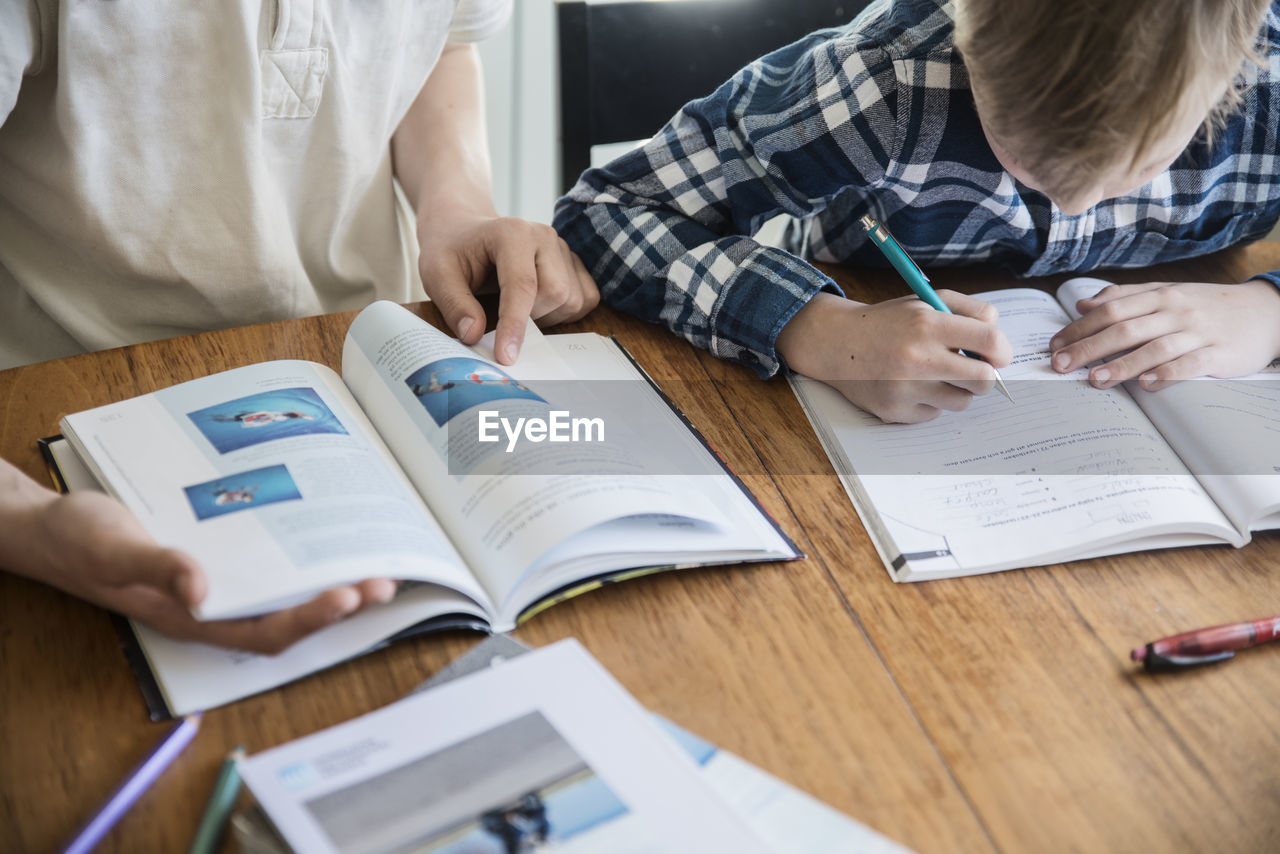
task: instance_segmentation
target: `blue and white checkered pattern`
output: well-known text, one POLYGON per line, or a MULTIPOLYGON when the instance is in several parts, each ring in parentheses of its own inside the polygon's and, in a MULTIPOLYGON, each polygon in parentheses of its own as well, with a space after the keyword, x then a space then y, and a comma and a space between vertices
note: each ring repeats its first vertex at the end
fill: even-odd
POLYGON ((602 168, 589 170, 556 208, 555 226, 599 282, 605 301, 650 321, 662 323, 697 345, 770 376, 780 367, 774 341, 784 324, 820 289, 840 293, 834 282, 799 257, 869 266, 885 266, 857 221, 867 211, 885 222, 902 246, 923 266, 993 262, 1023 276, 1150 264, 1199 255, 1264 236, 1280 216, 1277 132, 1280 128, 1280 2, 1266 16, 1266 67, 1247 66, 1243 106, 1211 146, 1195 141, 1168 170, 1140 189, 1071 217, 1004 171, 989 148, 974 110, 967 73, 954 47, 953 5, 939 0, 880 0, 846 27, 818 32, 751 64, 710 96, 687 105, 649 143, 602 168), (788 245, 796 254, 760 245, 748 236, 779 213, 797 218, 788 245))

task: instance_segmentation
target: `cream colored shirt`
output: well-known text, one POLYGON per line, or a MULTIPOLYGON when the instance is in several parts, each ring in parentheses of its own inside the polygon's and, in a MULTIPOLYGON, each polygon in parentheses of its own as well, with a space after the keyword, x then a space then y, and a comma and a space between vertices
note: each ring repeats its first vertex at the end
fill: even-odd
POLYGON ((393 186, 389 141, 448 41, 468 42, 489 36, 508 19, 512 0, 227 0, 177 4, 150 0, 5 0, 0 12, 0 368, 92 350, 209 329, 360 307, 374 298, 409 300, 416 278, 393 186))

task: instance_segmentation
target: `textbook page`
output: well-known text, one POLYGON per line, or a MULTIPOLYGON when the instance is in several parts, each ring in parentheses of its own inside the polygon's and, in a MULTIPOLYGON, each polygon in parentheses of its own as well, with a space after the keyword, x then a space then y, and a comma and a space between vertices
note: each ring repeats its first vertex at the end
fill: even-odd
POLYGON ((795 551, 742 487, 726 474, 720 463, 653 388, 613 340, 593 333, 547 335, 545 343, 567 360, 572 359, 577 381, 593 390, 596 402, 612 421, 624 419, 636 435, 643 436, 647 446, 661 448, 657 477, 666 478, 674 471, 715 505, 727 521, 718 529, 674 516, 630 517, 596 526, 553 548, 534 563, 508 597, 508 601, 532 602, 588 574, 604 558, 643 554, 648 563, 677 565, 736 562, 766 558, 787 559, 795 557, 795 551))
MULTIPOLYGON (((1280 527, 1280 361, 1255 374, 1233 379, 1199 378, 1182 382, 1156 392, 1145 391, 1133 380, 1124 386, 1241 533, 1280 527)), ((1109 283, 1098 279, 1079 278, 1066 281, 1058 290, 1058 298, 1073 318, 1078 317, 1076 301, 1091 296, 1109 283)))
MULTIPOLYGON (((163 698, 165 708, 172 717, 210 709, 286 684, 372 649, 395 634, 430 619, 461 614, 483 619, 485 610, 457 592, 424 582, 403 582, 391 603, 369 606, 354 615, 316 631, 276 655, 265 655, 170 638, 134 619, 128 621, 163 698)), ((104 489, 65 440, 50 444, 60 474, 69 492, 104 489)))
MULTIPOLYGON (((620 520, 653 517, 708 531, 723 530, 727 517, 684 474, 656 472, 637 451, 645 441, 626 430, 625 418, 608 418, 609 443, 520 444, 520 453, 511 453, 508 435, 486 445, 478 441, 480 419, 493 410, 512 423, 520 418, 548 418, 552 409, 596 416, 601 412, 584 396, 573 372, 531 327, 519 363, 511 372, 491 362, 484 350, 466 348, 398 305, 384 302, 371 305, 353 321, 344 349, 343 378, 374 421, 400 463, 495 602, 506 602, 513 588, 540 557, 590 529, 620 520)), ((510 624, 515 615, 506 609, 495 630, 510 624)))
POLYGON ((391 603, 367 606, 356 614, 312 633, 276 655, 259 654, 169 638, 143 623, 129 621, 170 713, 175 717, 217 707, 276 688, 374 649, 399 632, 426 620, 462 612, 483 619, 483 609, 454 591, 430 584, 405 582, 391 603))
POLYGON ((511 850, 553 850, 630 854, 729 852, 748 854, 769 850, 713 791, 687 754, 662 732, 645 710, 575 641, 569 639, 412 696, 354 720, 253 756, 240 764, 244 780, 293 850, 329 854, 388 854, 407 851, 464 851, 511 850))
POLYGON ((1135 399, 1241 533, 1280 527, 1280 370, 1273 368, 1247 377, 1227 380, 1208 378, 1188 380, 1155 392, 1144 391, 1134 383, 1126 383, 1135 399))
POLYGON ((833 388, 802 376, 794 379, 826 445, 839 448, 851 469, 840 472, 864 519, 873 511, 877 518, 867 521, 883 557, 898 580, 936 578, 1042 564, 1107 553, 1196 542, 1239 542, 1236 531, 1125 391, 1092 389, 1083 370, 1062 376, 1049 367, 1047 343, 1068 320, 1062 308, 1051 296, 1028 288, 980 294, 1000 310, 999 324, 1014 348, 1014 361, 1001 371, 1015 403, 994 392, 979 398, 964 412, 946 412, 933 421, 913 425, 887 424, 851 405, 833 388))
POLYGON ((337 376, 323 365, 296 361, 279 361, 243 367, 67 417, 62 424, 67 438, 101 483, 125 504, 160 543, 190 551, 208 575, 208 594, 196 611, 200 619, 221 619, 252 615, 299 603, 333 586, 372 577, 418 579, 447 587, 480 604, 488 599, 337 376))

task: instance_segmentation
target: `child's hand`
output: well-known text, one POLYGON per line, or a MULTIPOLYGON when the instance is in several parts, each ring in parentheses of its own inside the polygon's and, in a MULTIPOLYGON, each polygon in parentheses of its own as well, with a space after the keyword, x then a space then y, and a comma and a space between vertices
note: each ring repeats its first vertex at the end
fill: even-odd
POLYGON ((1008 365, 1012 352, 1008 341, 995 324, 997 309, 972 297, 945 290, 938 293, 954 314, 937 311, 913 296, 871 305, 855 302, 829 294, 817 294, 784 328, 777 338, 777 350, 793 370, 831 384, 855 404, 886 421, 913 423, 934 419, 944 410, 960 411, 968 407, 974 395, 987 393, 994 387, 994 368, 1008 365), (958 354, 959 349, 983 356, 990 364, 958 354))
POLYGON ((174 638, 272 654, 280 652, 305 636, 333 623, 370 604, 389 601, 396 589, 392 580, 373 580, 331 590, 300 606, 252 618, 197 622, 188 609, 203 599, 207 588, 203 571, 188 554, 159 546, 124 506, 100 493, 83 492, 65 496, 52 496, 31 507, 31 523, 13 534, 15 538, 31 537, 20 563, 11 564, 9 568, 129 617, 133 617, 174 638))
POLYGON ((474 344, 485 333, 485 312, 473 294, 494 277, 500 292, 494 350, 497 361, 505 366, 514 363, 522 346, 527 321, 531 316, 542 328, 579 319, 597 306, 600 299, 598 288, 580 260, 550 226, 515 219, 460 211, 440 205, 428 214, 420 214, 418 231, 421 248, 419 266, 425 291, 463 343, 474 344))
POLYGON ((1061 330, 1050 342, 1053 368, 1063 373, 1121 353, 1125 354, 1090 370, 1090 381, 1095 387, 1106 388, 1138 376, 1142 388, 1154 391, 1185 379, 1203 376, 1224 378, 1245 375, 1261 369, 1280 355, 1280 290, 1268 282, 1257 280, 1235 285, 1192 283, 1151 283, 1135 285, 1112 285, 1076 305, 1084 315, 1061 330))

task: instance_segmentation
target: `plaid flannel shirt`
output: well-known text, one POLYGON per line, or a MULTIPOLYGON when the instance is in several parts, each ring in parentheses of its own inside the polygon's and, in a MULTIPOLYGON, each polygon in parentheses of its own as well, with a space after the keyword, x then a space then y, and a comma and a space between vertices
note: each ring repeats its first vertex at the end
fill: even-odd
MULTIPOLYGON (((1148 185, 1075 216, 1066 216, 1042 194, 1018 182, 1002 169, 986 141, 974 109, 966 70, 954 47, 953 4, 936 0, 879 0, 844 28, 820 31, 754 62, 708 97, 689 103, 647 144, 601 168, 588 170, 557 206, 554 225, 596 278, 608 303, 650 321, 658 322, 720 357, 747 364, 767 378, 780 368, 774 342, 783 325, 820 290, 841 293, 835 283, 798 256, 873 267, 886 265, 857 222, 867 211, 884 223, 921 266, 992 262, 1022 276, 1147 265, 1211 252, 1266 235, 1280 216, 1280 13, 1274 5, 1265 18, 1265 67, 1246 66, 1243 104, 1211 146, 1198 140, 1148 185), (794 217, 786 251, 761 245, 749 236, 779 213, 794 217)), ((1265 278, 1280 286, 1280 274, 1261 274, 1265 278)))

